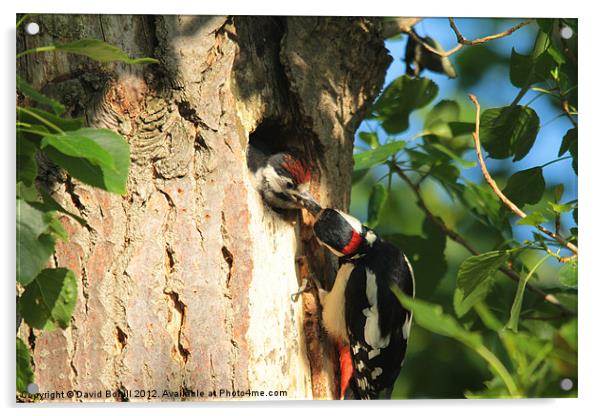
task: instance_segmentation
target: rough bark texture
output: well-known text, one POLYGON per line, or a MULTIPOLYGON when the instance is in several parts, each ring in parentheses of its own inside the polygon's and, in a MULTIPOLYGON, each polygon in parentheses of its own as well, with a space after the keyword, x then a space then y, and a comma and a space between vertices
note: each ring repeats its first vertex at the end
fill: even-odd
POLYGON ((128 391, 156 389, 159 395, 184 388, 208 392, 219 389, 285 391, 289 399, 336 397, 336 356, 319 326, 319 307, 315 291, 303 294, 300 302, 290 302, 303 276, 333 281, 333 261, 312 239, 309 216, 294 213, 283 216, 266 207, 251 186, 244 156, 249 138, 304 150, 315 166, 312 189, 323 205, 346 209, 350 199, 353 133, 381 87, 389 60, 375 22, 363 18, 158 16, 38 16, 42 35, 17 39, 26 48, 83 38, 101 38, 135 56, 156 56, 162 64, 149 66, 101 65, 83 57, 61 54, 31 54, 19 62, 19 70, 34 86, 66 103, 73 115, 85 115, 87 125, 115 129, 131 144, 132 164, 126 197, 109 194, 76 181, 48 165, 39 180, 64 207, 88 220, 84 227, 65 215, 60 218, 70 235, 69 242, 59 244, 52 264, 72 268, 80 278, 78 302, 70 328, 51 332, 32 331, 23 325, 19 332, 30 341, 40 390, 120 391, 109 400, 148 400, 127 396, 128 391))

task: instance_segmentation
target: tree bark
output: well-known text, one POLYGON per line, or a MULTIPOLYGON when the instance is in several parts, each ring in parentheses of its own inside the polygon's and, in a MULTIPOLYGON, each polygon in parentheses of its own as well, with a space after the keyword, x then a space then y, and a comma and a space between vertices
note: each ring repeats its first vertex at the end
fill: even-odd
POLYGON ((312 238, 310 217, 305 213, 279 214, 265 206, 250 182, 244 154, 250 138, 304 150, 313 164, 312 191, 323 205, 347 210, 350 198, 353 136, 365 113, 382 86, 389 61, 377 21, 363 18, 73 15, 36 16, 42 30, 38 37, 19 37, 18 43, 26 48, 85 38, 97 38, 119 47, 132 56, 155 56, 162 64, 142 66, 96 63, 84 57, 57 53, 33 54, 20 59, 18 69, 35 87, 65 103, 73 115, 84 115, 87 125, 114 129, 130 142, 132 162, 126 196, 122 197, 85 185, 43 162, 38 184, 50 190, 60 204, 87 220, 86 227, 61 214, 60 219, 70 235, 68 243, 59 243, 51 265, 71 268, 79 277, 78 302, 69 328, 45 333, 21 325, 20 335, 29 342, 35 362, 35 379, 41 390, 115 391, 114 396, 92 399, 146 401, 149 397, 135 397, 136 390, 156 391, 159 400, 201 400, 215 390, 219 399, 230 399, 219 390, 286 391, 286 399, 336 398, 337 356, 319 327, 319 305, 315 288, 291 302, 302 278, 316 277, 330 283, 334 276, 334 261, 312 238), (162 397, 164 391, 179 392, 184 389, 206 392, 204 397, 162 397))

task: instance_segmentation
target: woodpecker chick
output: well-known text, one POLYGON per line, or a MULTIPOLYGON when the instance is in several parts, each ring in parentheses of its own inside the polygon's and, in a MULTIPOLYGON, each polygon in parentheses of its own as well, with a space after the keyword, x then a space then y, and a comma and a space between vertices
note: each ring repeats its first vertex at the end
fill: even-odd
POLYGON ((384 396, 389 397, 404 360, 412 317, 411 312, 405 309, 390 289, 390 284, 395 284, 407 295, 414 297, 414 275, 409 261, 400 249, 378 237, 373 230, 363 226, 356 218, 333 209, 324 209, 314 225, 314 232, 319 241, 340 258, 341 262, 332 291, 319 293, 323 309, 322 318, 324 328, 338 345, 341 380, 340 389, 340 398, 376 399, 382 391, 384 396))
POLYGON ((303 207, 314 214, 319 213, 321 208, 309 191, 311 172, 307 163, 299 156, 291 152, 282 152, 271 155, 267 155, 262 149, 249 145, 247 156, 248 166, 254 174, 254 186, 270 206, 277 209, 298 209, 303 207))

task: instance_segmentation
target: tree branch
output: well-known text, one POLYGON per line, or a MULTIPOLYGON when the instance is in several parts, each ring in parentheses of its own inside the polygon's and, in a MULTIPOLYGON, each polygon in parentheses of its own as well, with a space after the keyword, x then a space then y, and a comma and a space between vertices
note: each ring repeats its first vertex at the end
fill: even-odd
POLYGON ((411 28, 405 32, 426 49, 431 52, 441 57, 448 57, 460 50, 464 46, 471 46, 481 44, 507 36, 513 33, 519 29, 533 22, 534 19, 528 19, 502 32, 495 34, 472 40, 466 39, 460 32, 455 23, 454 18, 450 17, 449 18, 450 25, 454 32, 455 32, 458 44, 454 47, 447 51, 440 51, 429 45, 414 32, 411 28))
MULTIPOLYGON (((405 174, 401 168, 394 163, 389 163, 389 167, 405 182, 409 185, 417 199, 417 204, 427 217, 435 223, 448 237, 462 246, 475 256, 481 254, 470 242, 446 225, 441 218, 434 215, 427 207, 418 186, 410 180, 410 178, 405 174)), ((565 316, 575 315, 574 313, 565 307, 554 295, 546 293, 532 284, 528 283, 527 288, 531 291, 536 294, 544 300, 552 304, 562 311, 565 316)), ((516 282, 520 281, 520 276, 512 269, 505 267, 499 267, 498 270, 516 282)))
MULTIPOLYGON (((473 132, 473 137, 475 144, 475 148, 480 166, 485 179, 494 192, 503 203, 514 213, 521 218, 527 217, 527 214, 519 208, 510 200, 504 195, 490 175, 486 167, 483 156, 481 151, 479 134, 480 122, 480 105, 476 97, 472 93, 469 97, 476 107, 476 113, 475 132, 473 132)), ((578 248, 558 234, 551 231, 539 224, 534 225, 540 231, 552 238, 565 247, 572 251, 576 256, 578 253, 578 248)))

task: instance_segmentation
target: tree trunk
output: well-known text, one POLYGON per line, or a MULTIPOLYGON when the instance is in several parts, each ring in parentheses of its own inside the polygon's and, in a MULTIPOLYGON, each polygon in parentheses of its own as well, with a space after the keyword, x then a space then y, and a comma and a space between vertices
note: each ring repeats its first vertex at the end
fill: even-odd
POLYGON ((315 277, 332 282, 335 263, 312 238, 310 218, 306 213, 279 214, 264 205, 258 193, 251 186, 244 153, 250 138, 304 150, 314 166, 312 191, 324 206, 347 209, 350 201, 353 134, 382 85, 389 60, 376 21, 362 18, 48 15, 37 17, 42 34, 17 39, 26 48, 84 38, 98 38, 123 49, 131 56, 154 56, 162 61, 159 65, 98 64, 84 57, 57 53, 33 54, 19 60, 19 72, 36 87, 66 104, 73 115, 83 115, 88 126, 110 128, 122 134, 130 144, 132 162, 126 196, 120 197, 86 185, 47 165, 40 174, 40 181, 65 208, 87 219, 83 227, 66 215, 59 218, 69 233, 69 242, 59 243, 51 265, 71 268, 79 277, 79 296, 72 323, 67 329, 44 333, 21 325, 20 335, 29 342, 35 362, 35 379, 41 391, 61 390, 102 391, 103 397, 91 400, 149 400, 135 391, 156 391, 157 399, 182 400, 182 397, 163 397, 164 391, 179 392, 186 388, 206 394, 185 399, 228 398, 219 390, 285 391, 288 399, 336 397, 336 354, 319 327, 319 308, 315 288, 295 301, 290 300, 303 278, 315 277), (106 390, 116 395, 104 398, 106 390))

